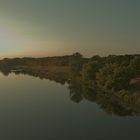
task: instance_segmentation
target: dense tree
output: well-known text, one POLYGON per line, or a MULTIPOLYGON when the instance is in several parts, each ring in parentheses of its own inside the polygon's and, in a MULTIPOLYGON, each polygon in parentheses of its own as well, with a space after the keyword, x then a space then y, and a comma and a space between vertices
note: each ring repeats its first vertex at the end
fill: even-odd
POLYGON ((97 82, 98 86, 105 89, 112 90, 112 89, 115 90, 120 90, 126 88, 130 87, 129 86, 130 81, 133 77, 134 75, 132 70, 130 67, 120 66, 116 65, 118 64, 106 64, 103 68, 99 70, 100 71, 96 74, 97 82))
POLYGON ((102 64, 101 64, 97 61, 90 61, 90 62, 85 64, 84 66, 83 64, 82 74, 84 79, 87 80, 96 80, 96 74, 102 66, 102 64))
POLYGON ((130 64, 131 70, 132 68, 135 73, 136 77, 140 76, 140 56, 135 56, 133 60, 132 60, 130 64))

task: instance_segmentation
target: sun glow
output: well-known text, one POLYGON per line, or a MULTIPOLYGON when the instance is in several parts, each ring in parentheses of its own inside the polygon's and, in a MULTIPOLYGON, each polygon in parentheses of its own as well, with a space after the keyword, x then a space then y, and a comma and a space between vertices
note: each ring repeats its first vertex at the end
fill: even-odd
POLYGON ((0 27, 0 49, 1 49, 0 53, 0 57, 4 57, 9 56, 9 54, 13 55, 19 52, 20 50, 21 52, 24 47, 25 45, 26 47, 26 40, 22 34, 14 29, 11 28, 11 29, 7 27, 0 27))
POLYGON ((5 28, 0 28, 0 48, 4 48, 1 50, 5 50, 7 47, 7 49, 18 45, 21 40, 21 39, 17 33, 9 29, 5 28))

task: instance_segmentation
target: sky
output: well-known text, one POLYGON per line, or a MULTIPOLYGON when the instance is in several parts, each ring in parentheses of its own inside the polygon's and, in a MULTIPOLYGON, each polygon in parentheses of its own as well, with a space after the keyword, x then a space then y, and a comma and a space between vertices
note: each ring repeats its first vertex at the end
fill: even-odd
POLYGON ((21 57, 25 56, 38 57, 71 54, 75 52, 79 52, 88 57, 95 55, 99 55, 104 56, 111 54, 140 54, 140 0, 0 0, 0 58, 7 57, 21 57))

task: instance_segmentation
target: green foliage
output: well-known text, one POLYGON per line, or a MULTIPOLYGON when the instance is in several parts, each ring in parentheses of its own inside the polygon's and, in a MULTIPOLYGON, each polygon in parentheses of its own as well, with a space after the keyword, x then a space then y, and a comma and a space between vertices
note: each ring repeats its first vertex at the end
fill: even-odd
POLYGON ((90 62, 84 65, 83 66, 82 72, 83 76, 84 79, 87 80, 95 80, 96 78, 96 72, 98 72, 98 70, 103 66, 97 61, 90 61, 90 62))
POLYGON ((107 57, 94 56, 90 59, 88 63, 84 64, 82 71, 82 75, 84 80, 87 81, 93 80, 97 85, 100 88, 104 90, 108 90, 112 91, 113 90, 117 91, 123 89, 128 89, 130 86, 130 80, 136 77, 139 77, 140 75, 140 56, 138 55, 123 55, 119 56, 113 55, 111 55, 107 57))
POLYGON ((140 76, 140 57, 139 56, 135 56, 133 60, 131 61, 130 66, 133 70, 135 73, 136 78, 137 77, 140 76))
POLYGON ((99 70, 100 71, 96 74, 97 82, 98 86, 105 89, 112 90, 112 89, 115 90, 119 90, 128 88, 129 86, 130 81, 134 74, 133 73, 132 69, 130 67, 120 66, 116 65, 118 64, 106 64, 103 68, 99 70))
POLYGON ((70 58, 69 64, 70 70, 70 77, 74 77, 80 75, 80 73, 82 69, 83 64, 85 63, 85 59, 83 59, 82 55, 78 53, 74 53, 70 58))

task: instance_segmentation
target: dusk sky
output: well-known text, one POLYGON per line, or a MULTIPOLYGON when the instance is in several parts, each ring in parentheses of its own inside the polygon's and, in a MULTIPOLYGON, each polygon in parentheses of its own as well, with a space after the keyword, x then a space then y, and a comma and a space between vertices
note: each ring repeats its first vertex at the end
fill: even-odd
POLYGON ((131 54, 140 53, 140 0, 0 0, 0 58, 7 57, 19 57, 28 56, 39 57, 56 55, 60 55, 71 54, 78 51, 79 52, 86 56, 90 56, 98 54, 103 56, 110 54, 131 54))

